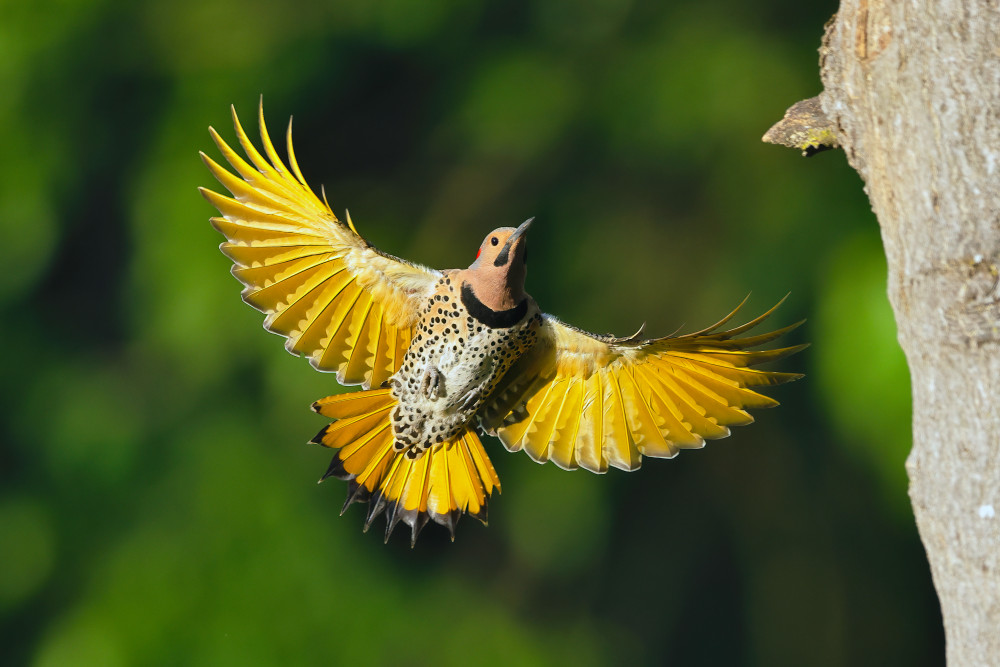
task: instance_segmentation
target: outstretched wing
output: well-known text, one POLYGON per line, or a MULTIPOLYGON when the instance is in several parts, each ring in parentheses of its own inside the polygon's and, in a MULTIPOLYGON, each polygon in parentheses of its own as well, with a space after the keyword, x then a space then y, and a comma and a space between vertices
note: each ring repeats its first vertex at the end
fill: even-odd
POLYGON ((317 370, 336 372, 339 383, 378 387, 400 367, 420 311, 441 274, 381 252, 369 245, 356 231, 348 214, 347 226, 334 215, 325 199, 321 202, 305 182, 293 153, 290 123, 286 139, 291 172, 277 154, 267 132, 261 104, 258 123, 267 160, 255 149, 232 110, 237 137, 250 162, 245 161, 210 127, 211 136, 238 177, 202 153, 203 162, 233 197, 201 188, 201 192, 223 215, 210 221, 227 239, 219 248, 234 261, 233 274, 246 286, 242 293, 244 301, 266 314, 265 329, 288 338, 285 347, 293 354, 306 356, 317 370))
POLYGON ((738 337, 761 323, 777 306, 743 326, 719 332, 740 308, 715 325, 692 334, 649 340, 600 336, 584 332, 545 314, 539 344, 512 367, 481 414, 482 428, 498 435, 509 451, 525 450, 536 462, 552 461, 564 469, 582 468, 603 473, 609 466, 632 471, 640 466, 642 456, 671 458, 681 449, 703 447, 706 440, 729 436, 729 426, 753 422, 746 408, 774 407, 778 402, 751 389, 796 380, 802 375, 752 369, 755 365, 779 359, 801 350, 805 345, 755 351, 748 350, 771 341, 798 326, 801 322, 766 334, 738 337))

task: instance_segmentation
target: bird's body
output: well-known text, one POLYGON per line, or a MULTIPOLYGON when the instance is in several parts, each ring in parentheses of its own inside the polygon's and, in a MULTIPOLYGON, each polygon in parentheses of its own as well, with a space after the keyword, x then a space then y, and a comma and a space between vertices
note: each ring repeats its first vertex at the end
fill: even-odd
POLYGON ((417 457, 433 445, 452 440, 466 429, 511 364, 535 344, 541 322, 541 315, 533 299, 527 296, 517 305, 503 311, 491 310, 479 301, 468 282, 463 281, 460 270, 448 274, 439 281, 418 322, 413 340, 403 359, 402 365, 389 381, 393 397, 399 402, 392 414, 392 425, 397 449, 404 450, 412 457, 417 457))
POLYGON ((265 328, 286 337, 288 351, 306 356, 318 370, 335 372, 341 384, 362 384, 362 391, 330 396, 314 403, 314 410, 334 419, 312 441, 337 451, 326 474, 349 481, 347 507, 356 500, 370 503, 365 528, 383 511, 388 514, 386 540, 399 520, 410 525, 412 541, 429 519, 453 529, 462 513, 485 521, 487 500, 500 483, 479 438, 480 432, 498 436, 509 451, 524 450, 533 460, 602 473, 610 467, 635 470, 644 456, 665 458, 729 434, 728 426, 753 422, 745 409, 778 405, 776 401, 750 388, 795 380, 800 375, 752 369, 758 364, 779 359, 805 346, 753 351, 798 325, 751 337, 742 335, 763 321, 774 309, 742 326, 720 331, 736 311, 713 326, 691 334, 653 339, 591 335, 542 312, 524 288, 529 220, 517 228, 503 227, 488 234, 469 268, 435 271, 374 250, 357 232, 349 216, 344 224, 308 187, 298 167, 288 131, 289 170, 278 157, 259 114, 266 159, 247 138, 233 110, 236 132, 250 163, 243 160, 211 129, 212 136, 239 178, 203 154, 205 163, 233 197, 201 190, 223 215, 211 221, 228 239, 220 248, 234 261, 233 273, 245 284, 243 299, 266 314, 265 328))

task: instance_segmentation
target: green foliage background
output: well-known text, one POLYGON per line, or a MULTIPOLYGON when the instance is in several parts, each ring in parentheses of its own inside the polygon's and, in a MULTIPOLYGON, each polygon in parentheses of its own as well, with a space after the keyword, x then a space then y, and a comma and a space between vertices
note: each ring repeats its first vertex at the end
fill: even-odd
POLYGON ((591 0, 531 2, 244 0, 54 0, 0 4, 0 262, 3 368, 0 465, 0 656, 5 665, 481 664, 930 665, 942 662, 942 633, 929 573, 909 509, 903 464, 909 444, 909 380, 885 294, 885 269, 877 228, 858 178, 836 151, 808 159, 758 140, 788 105, 819 92, 816 47, 835 2, 591 0), (361 534, 361 508, 338 519, 343 484, 315 485, 330 453, 304 444, 324 423, 307 409, 311 401, 337 390, 334 379, 287 355, 241 299, 195 186, 213 184, 196 151, 216 155, 205 128, 211 123, 231 140, 228 104, 235 103, 250 127, 261 92, 274 136, 294 113, 299 160, 308 178, 380 248, 436 267, 467 266, 485 232, 535 215, 528 288, 546 310, 589 330, 662 334, 712 323, 752 291, 747 318, 792 292, 773 323, 809 319, 788 341, 814 345, 783 365, 809 376, 774 392, 783 407, 759 413, 757 424, 672 461, 647 460, 637 473, 567 473, 488 443, 505 490, 491 505, 489 529, 466 519, 454 544, 432 525, 412 552, 402 530, 384 547, 379 532, 361 534))

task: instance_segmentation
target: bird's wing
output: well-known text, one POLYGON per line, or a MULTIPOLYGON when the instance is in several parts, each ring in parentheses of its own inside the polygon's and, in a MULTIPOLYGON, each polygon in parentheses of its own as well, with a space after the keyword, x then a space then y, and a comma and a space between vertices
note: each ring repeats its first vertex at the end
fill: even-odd
POLYGON ((368 244, 356 231, 349 215, 345 225, 304 181, 293 152, 290 124, 286 138, 290 171, 280 159, 268 135, 260 107, 259 123, 266 160, 248 139, 233 109, 233 119, 238 139, 250 162, 245 161, 210 127, 211 136, 237 176, 202 153, 203 162, 233 197, 202 188, 201 192, 223 215, 210 221, 227 239, 219 248, 234 261, 233 274, 246 286, 242 293, 244 301, 266 314, 265 329, 288 338, 285 345, 292 354, 307 356, 315 369, 336 372, 339 383, 377 387, 398 369, 411 340, 412 328, 441 274, 383 253, 368 244))
POLYGON ((545 314, 537 345, 511 368, 479 416, 485 431, 497 434, 509 451, 523 450, 537 462, 552 461, 564 469, 582 468, 604 473, 609 466, 627 470, 638 469, 642 456, 671 458, 681 449, 703 447, 705 440, 728 436, 730 426, 753 422, 746 409, 776 406, 778 402, 751 389, 791 381, 802 375, 752 369, 756 365, 782 358, 806 347, 801 345, 768 350, 748 350, 771 341, 798 326, 801 322, 769 333, 740 337, 768 317, 777 306, 743 326, 720 331, 739 309, 711 327, 691 334, 639 341, 639 333, 626 339, 589 334, 545 314))

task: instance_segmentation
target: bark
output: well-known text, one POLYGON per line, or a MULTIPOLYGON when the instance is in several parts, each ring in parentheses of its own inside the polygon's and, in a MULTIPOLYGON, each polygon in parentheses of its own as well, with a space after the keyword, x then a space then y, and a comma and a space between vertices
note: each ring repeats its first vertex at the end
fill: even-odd
POLYGON ((949 665, 1000 665, 1000 282, 1000 4, 995 0, 842 0, 839 12, 828 25, 821 52, 822 108, 850 163, 862 177, 880 225, 889 267, 888 292, 911 373, 913 401, 913 447, 907 462, 912 504, 943 612, 949 665))

